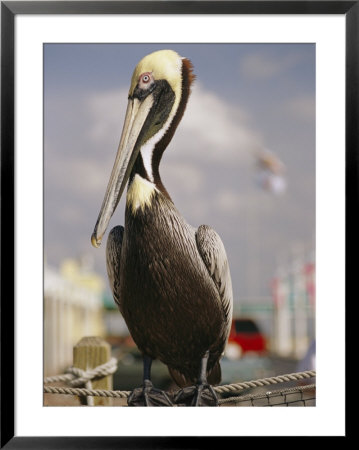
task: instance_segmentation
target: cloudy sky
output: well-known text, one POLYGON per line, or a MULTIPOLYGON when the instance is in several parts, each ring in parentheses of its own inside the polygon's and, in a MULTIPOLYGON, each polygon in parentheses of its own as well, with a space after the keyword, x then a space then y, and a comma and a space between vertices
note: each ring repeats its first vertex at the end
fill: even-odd
MULTIPOLYGON (((209 224, 222 236, 230 263, 235 302, 259 301, 270 294, 270 281, 279 264, 285 264, 293 253, 310 250, 314 244, 315 222, 315 46, 310 44, 187 44, 180 45, 106 44, 46 44, 44 51, 44 75, 45 251, 48 263, 57 267, 64 258, 88 255, 94 259, 96 271, 105 276, 105 244, 98 249, 92 248, 90 240, 113 164, 122 128, 130 80, 135 65, 145 55, 159 49, 170 48, 191 59, 197 76, 185 115, 162 161, 161 170, 162 179, 177 207, 191 225, 209 224), (285 166, 286 191, 277 195, 261 187, 256 155, 270 150, 285 166)), ((123 223, 124 198, 112 218, 109 228, 123 223)))

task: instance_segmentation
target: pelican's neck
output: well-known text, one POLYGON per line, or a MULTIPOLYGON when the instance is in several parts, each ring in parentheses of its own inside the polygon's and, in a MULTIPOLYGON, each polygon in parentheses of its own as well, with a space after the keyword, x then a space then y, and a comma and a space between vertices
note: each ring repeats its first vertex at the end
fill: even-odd
POLYGON ((183 116, 188 100, 190 93, 190 86, 194 79, 192 71, 192 65, 190 61, 182 58, 182 78, 181 97, 177 107, 169 116, 163 127, 142 146, 132 171, 129 183, 129 190, 137 174, 148 182, 153 184, 155 188, 163 194, 170 200, 170 197, 162 182, 160 175, 159 168, 162 156, 165 150, 172 139, 177 127, 183 116))

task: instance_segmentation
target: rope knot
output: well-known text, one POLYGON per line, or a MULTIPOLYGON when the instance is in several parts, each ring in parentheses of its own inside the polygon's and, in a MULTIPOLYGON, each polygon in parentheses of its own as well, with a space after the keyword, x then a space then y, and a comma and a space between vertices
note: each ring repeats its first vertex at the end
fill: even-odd
POLYGON ((111 358, 109 361, 103 364, 92 369, 84 370, 74 367, 69 367, 65 372, 69 374, 75 379, 68 380, 68 384, 73 387, 77 387, 85 385, 94 380, 105 377, 112 374, 116 371, 117 367, 117 361, 115 358, 111 358))

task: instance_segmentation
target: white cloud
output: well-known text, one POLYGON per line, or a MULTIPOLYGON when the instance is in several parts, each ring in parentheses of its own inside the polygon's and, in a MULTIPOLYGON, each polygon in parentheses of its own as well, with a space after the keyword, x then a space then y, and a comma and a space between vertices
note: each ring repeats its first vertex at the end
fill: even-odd
MULTIPOLYGON (((196 83, 188 103, 186 111, 170 147, 176 157, 206 158, 225 164, 242 160, 246 161, 252 150, 260 145, 260 138, 249 127, 246 122, 247 117, 244 111, 238 106, 230 105, 217 95, 196 83)), ((94 94, 87 99, 87 110, 91 121, 88 138, 99 143, 105 148, 119 141, 127 103, 127 90, 121 89, 94 94)))
POLYGON ((107 143, 110 138, 112 143, 117 136, 117 141, 119 142, 125 115, 127 104, 128 91, 125 89, 117 89, 94 94, 88 97, 86 108, 91 122, 91 126, 89 130, 89 138, 102 143, 107 143))
POLYGON ((258 146, 260 142, 260 138, 251 130, 247 124, 247 116, 240 106, 234 106, 229 104, 219 96, 212 92, 207 90, 197 82, 188 103, 187 110, 180 126, 183 131, 177 144, 183 144, 183 133, 187 133, 192 137, 186 146, 181 146, 186 153, 192 153, 201 150, 206 158, 225 164, 241 160, 247 160, 252 150, 258 146))

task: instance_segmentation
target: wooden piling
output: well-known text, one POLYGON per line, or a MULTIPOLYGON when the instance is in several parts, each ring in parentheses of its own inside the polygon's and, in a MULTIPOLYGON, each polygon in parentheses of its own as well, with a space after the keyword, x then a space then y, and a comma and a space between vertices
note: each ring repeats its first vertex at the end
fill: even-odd
MULTIPOLYGON (((111 359, 111 347, 105 340, 99 337, 84 337, 73 347, 73 363, 74 367, 84 370, 93 369, 107 362, 111 359)), ((109 375, 100 379, 92 381, 92 389, 96 389, 113 390, 113 380, 112 375, 109 375)), ((112 398, 92 397, 94 406, 112 406, 112 398)), ((86 397, 80 397, 81 403, 86 404, 86 397)))

